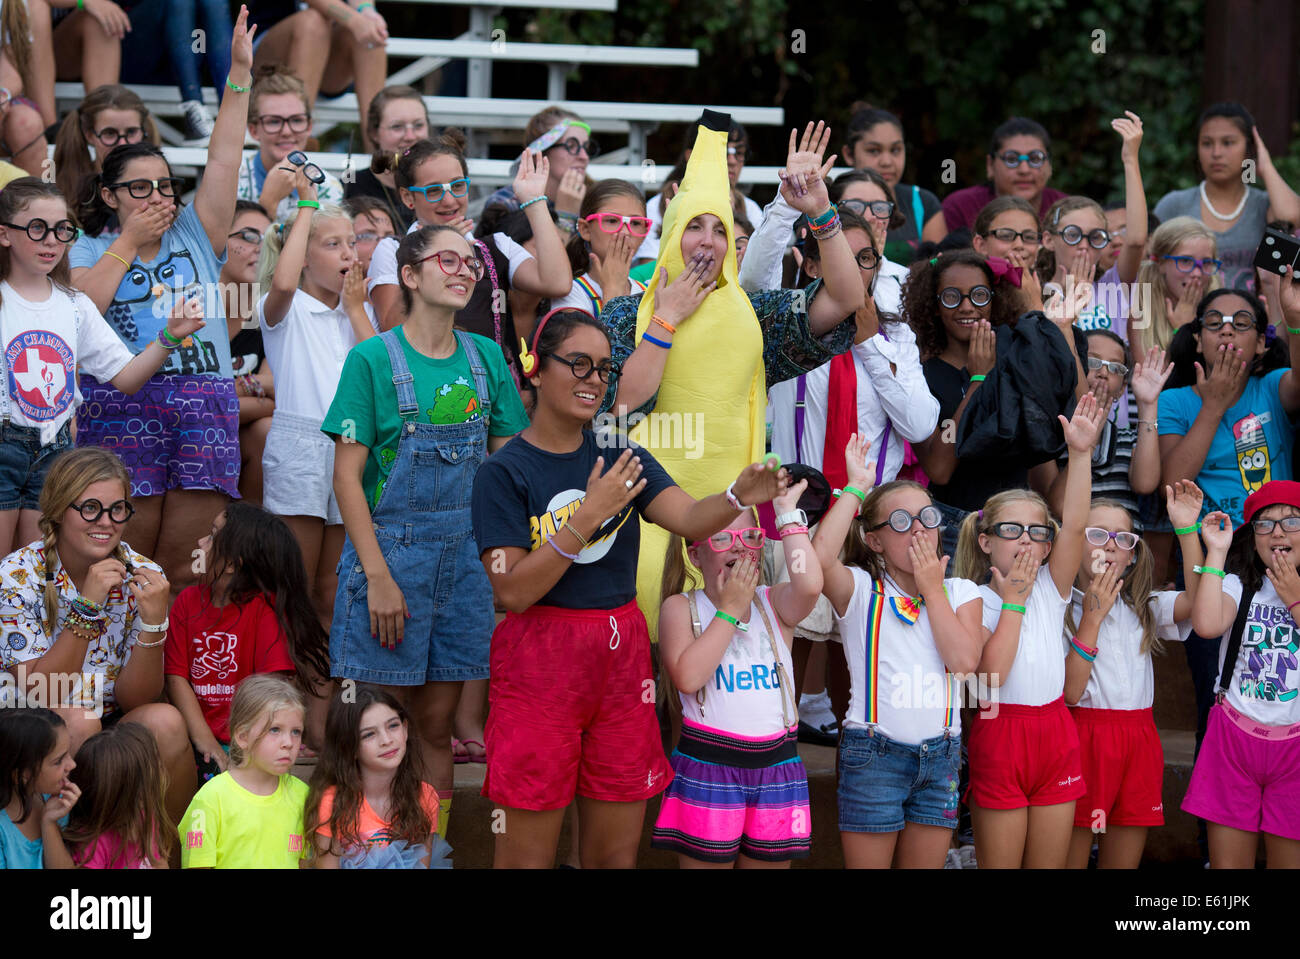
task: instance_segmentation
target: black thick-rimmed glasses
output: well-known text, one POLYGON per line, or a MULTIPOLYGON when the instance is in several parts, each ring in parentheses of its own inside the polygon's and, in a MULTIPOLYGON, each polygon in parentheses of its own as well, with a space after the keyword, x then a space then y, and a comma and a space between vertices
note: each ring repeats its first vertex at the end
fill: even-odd
POLYGON ((609 384, 613 378, 619 376, 622 370, 622 364, 610 360, 604 361, 598 365, 587 354, 578 354, 572 360, 554 353, 543 354, 569 367, 576 379, 581 380, 586 380, 594 370, 602 383, 609 384))
POLYGON ((265 132, 274 134, 280 132, 287 123, 290 132, 299 133, 307 131, 311 124, 311 114, 296 114, 288 117, 266 115, 258 117, 254 122, 260 125, 265 132))
POLYGON ((1012 522, 1004 522, 992 525, 987 531, 993 535, 1006 540, 1018 540, 1027 529, 1031 541, 1040 542, 1053 542, 1056 533, 1053 527, 1045 525, 1025 525, 1012 522))
POLYGON ((985 238, 991 236, 1004 243, 1014 243, 1018 237, 1025 245, 1039 245, 1041 241, 1041 231, 1031 230, 1019 231, 1009 228, 997 228, 984 234, 985 238))
POLYGON ((25 225, 6 222, 0 225, 25 232, 30 239, 36 242, 43 240, 48 233, 52 232, 57 240, 63 243, 70 243, 77 237, 78 229, 71 220, 66 219, 50 224, 39 218, 34 218, 25 225))
POLYGON ((286 157, 286 161, 301 169, 305 177, 314 184, 321 185, 326 181, 326 173, 317 165, 310 162, 306 154, 302 151, 292 151, 286 157))
POLYGON ((99 131, 91 131, 94 136, 106 146, 111 147, 115 146, 119 143, 133 144, 142 142, 144 138, 144 129, 138 127, 130 127, 120 131, 112 127, 107 127, 99 131))
POLYGON ((592 138, 582 142, 573 136, 557 143, 553 147, 547 149, 559 148, 570 154, 575 156, 580 152, 585 152, 589 159, 599 156, 601 149, 599 143, 592 138))
POLYGON ((1276 525, 1280 524, 1283 530, 1288 533, 1294 533, 1300 530, 1300 516, 1288 516, 1280 519, 1257 519, 1252 521, 1252 528, 1255 533, 1262 535, 1268 535, 1272 534, 1276 525))
POLYGON ((135 179, 127 181, 123 181, 109 185, 109 189, 114 190, 125 188, 131 197, 138 199, 145 199, 151 196, 155 190, 163 197, 174 198, 182 183, 181 179, 172 177, 157 179, 135 179))
POLYGON ((116 501, 106 506, 96 499, 88 499, 79 504, 73 503, 69 508, 76 510, 87 523, 96 523, 104 513, 108 514, 110 519, 114 524, 121 525, 125 523, 133 516, 135 509, 131 503, 124 499, 116 501))

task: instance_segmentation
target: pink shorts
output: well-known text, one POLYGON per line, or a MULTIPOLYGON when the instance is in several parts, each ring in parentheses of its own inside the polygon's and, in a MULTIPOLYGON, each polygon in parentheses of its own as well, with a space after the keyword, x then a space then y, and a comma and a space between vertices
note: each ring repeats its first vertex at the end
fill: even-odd
POLYGON ((1182 806, 1183 810, 1208 821, 1250 832, 1264 832, 1300 842, 1300 723, 1286 730, 1276 729, 1280 736, 1292 730, 1291 738, 1263 738, 1248 731, 1255 724, 1222 702, 1211 709, 1206 732, 1182 806))
POLYGON ((663 792, 674 776, 660 739, 646 621, 634 601, 614 610, 582 610, 536 606, 521 614, 510 614, 497 627, 491 639, 489 701, 490 707, 486 729, 487 770, 482 795, 505 807, 539 811, 565 808, 576 795, 603 801, 638 802, 663 792))
POLYGON ((1116 710, 1081 707, 1070 710, 1077 728, 1082 766, 1087 792, 1076 804, 1075 827, 1100 828, 1103 833, 1108 826, 1163 826, 1163 751, 1150 708, 1137 710, 1116 710))
POLYGON ((1038 706, 999 703, 996 713, 981 711, 972 722, 969 740, 969 804, 991 809, 1016 809, 1031 806, 1049 806, 1081 799, 1086 793, 1076 728, 1062 697, 1049 704, 1038 706))

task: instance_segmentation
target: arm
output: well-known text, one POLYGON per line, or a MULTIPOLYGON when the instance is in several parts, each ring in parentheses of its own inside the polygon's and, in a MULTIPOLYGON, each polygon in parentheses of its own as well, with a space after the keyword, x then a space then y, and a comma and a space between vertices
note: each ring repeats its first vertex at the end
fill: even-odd
MULTIPOLYGON (((831 602, 836 614, 841 617, 846 613, 855 588, 854 577, 840 559, 840 554, 854 518, 864 502, 851 492, 845 492, 822 518, 812 544, 823 573, 823 592, 831 602)), ((869 441, 855 433, 850 438, 845 450, 847 484, 861 491, 864 499, 870 488, 870 476, 866 467, 866 453, 870 446, 869 441)))
POLYGON ((354 262, 346 275, 340 299, 353 334, 358 343, 376 335, 365 308, 366 304, 365 278, 358 262, 354 262))
MULTIPOLYGON (((1084 598, 1083 613, 1075 636, 1081 645, 1098 649, 1100 627, 1113 605, 1123 585, 1119 569, 1108 565, 1102 572, 1096 573, 1084 598)), ((1083 695, 1094 664, 1071 649, 1066 650, 1064 695, 1067 705, 1075 705, 1083 695)))
MULTIPOLYGON (((813 547, 807 531, 793 533, 794 525, 782 526, 782 548, 790 580, 771 587, 768 597, 777 615, 786 627, 792 627, 802 621, 814 608, 823 588, 823 575, 821 565, 812 553, 813 547)), ((773 500, 773 508, 777 516, 795 510, 800 497, 807 488, 807 480, 802 480, 773 500)))
POLYGON ((58 820, 67 815, 80 797, 80 789, 72 782, 63 782, 60 787, 60 791, 47 800, 42 811, 41 830, 43 865, 45 869, 74 869, 75 865, 63 839, 58 820))
POLYGON ((1039 565, 1028 547, 1018 553, 1008 576, 1004 578, 995 567, 992 571, 992 584, 1002 603, 997 626, 991 633, 985 627, 983 632, 988 633, 978 664, 978 672, 986 676, 988 687, 997 687, 1003 684, 1013 665, 1017 654, 1024 614, 1005 608, 1005 604, 1024 606, 1036 580, 1039 565))
POLYGON ((1174 487, 1166 487, 1167 507, 1171 522, 1176 530, 1182 529, 1187 531, 1176 535, 1182 553, 1185 588, 1176 598, 1173 609, 1174 622, 1182 622, 1191 617, 1197 591, 1201 577, 1193 568, 1202 564, 1203 559, 1197 521, 1203 503, 1203 493, 1196 484, 1189 481, 1182 481, 1174 487))
POLYGON ((1068 598, 1085 550, 1084 530, 1090 506, 1092 473, 1091 466, 1091 451, 1096 442, 1104 420, 1104 410, 1088 393, 1079 403, 1070 421, 1059 415, 1069 450, 1065 495, 1060 532, 1048 561, 1053 580, 1061 596, 1068 598))
POLYGON ((218 740, 205 720, 195 692, 186 677, 174 674, 165 676, 164 682, 168 700, 174 705, 184 718, 189 738, 194 747, 202 756, 204 760, 214 762, 224 771, 228 763, 228 759, 218 740))
POLYGON ((378 320, 381 332, 385 332, 394 328, 402 323, 405 317, 401 300, 400 290, 397 285, 385 283, 374 287, 370 294, 370 298, 378 320))
MULTIPOLYGON (((226 237, 233 219, 237 194, 237 184, 248 114, 249 93, 236 91, 227 86, 223 94, 210 141, 206 165, 194 199, 195 210, 216 255, 220 258, 226 247, 226 237)), ((253 55, 252 38, 257 28, 247 28, 248 9, 241 6, 235 25, 231 43, 230 82, 251 88, 253 55)), ((224 79, 213 78, 220 83, 224 79)))
POLYGON ((1267 216, 1268 221, 1283 220, 1290 223, 1300 222, 1300 195, 1290 188, 1273 164, 1270 153, 1257 129, 1251 128, 1257 151, 1259 173, 1268 194, 1269 205, 1267 216))
POLYGON ((775 198, 765 207, 762 220, 751 237, 738 277, 741 288, 748 292, 781 288, 783 259, 796 221, 801 213, 786 202, 783 192, 778 191, 775 198))
POLYGON ((1133 371, 1131 387, 1138 409, 1137 434, 1131 459, 1129 473, 1130 488, 1137 494, 1148 494, 1156 491, 1161 477, 1161 459, 1157 424, 1159 395, 1173 368, 1171 364, 1166 365, 1164 351, 1154 346, 1148 353, 1145 362, 1137 362, 1133 371))
MULTIPOLYGON (((365 11, 358 13, 351 4, 342 0, 306 0, 308 6, 325 17, 330 23, 336 23, 349 31, 355 44, 362 46, 372 46, 385 44, 388 38, 388 30, 383 17, 379 15, 373 4, 365 11)), ((362 109, 369 108, 367 103, 362 109)))
POLYGON ((1122 136, 1123 144, 1121 154, 1125 177, 1126 217, 1127 223, 1124 243, 1118 256, 1117 265, 1120 281, 1130 284, 1136 280, 1147 240, 1147 205, 1140 171, 1139 150, 1143 133, 1142 122, 1136 114, 1126 110, 1126 117, 1113 120, 1111 126, 1122 136))
MULTIPOLYGON (((128 395, 138 392, 167 361, 171 352, 155 339, 149 343, 141 353, 135 355, 110 382, 114 388, 128 395)), ((166 327, 167 331, 178 344, 191 334, 203 328, 205 324, 203 317, 204 305, 200 297, 191 300, 178 302, 173 308, 166 327)))
MULTIPOLYGON (((276 327, 288 313, 299 285, 305 261, 314 209, 310 207, 301 207, 298 212, 282 248, 273 273, 270 288, 262 305, 262 319, 268 329, 276 327)), ((300 194, 305 201, 315 201, 314 185, 299 173, 297 177, 300 194)))
MULTIPOLYGON (((1237 613, 1238 604, 1223 591, 1224 578, 1214 574, 1200 574, 1192 606, 1192 627, 1200 635, 1206 637, 1220 637, 1232 624, 1237 613)), ((1233 530, 1231 520, 1225 513, 1215 511, 1206 515, 1202 522, 1201 536, 1206 548, 1204 567, 1222 569, 1231 543, 1233 530)), ((1232 669, 1234 664, 1225 664, 1225 668, 1232 669)))
POLYGON ((921 237, 923 242, 940 243, 948 234, 948 226, 941 208, 940 212, 936 213, 925 222, 921 237))
MULTIPOLYGON (((516 271, 511 285, 523 292, 546 297, 561 297, 569 293, 572 286, 573 276, 562 239, 543 199, 530 204, 524 212, 533 231, 537 256, 520 264, 516 271)), ((525 150, 521 156, 519 169, 512 186, 521 204, 545 196, 550 161, 545 156, 525 150)))
POLYGON ((163 691, 165 632, 146 632, 141 630, 141 624, 162 624, 167 617, 170 594, 170 586, 162 571, 143 568, 135 570, 126 587, 136 599, 136 613, 127 621, 127 629, 136 633, 136 643, 129 648, 126 660, 116 678, 115 693, 119 705, 125 713, 134 708, 156 702, 163 691), (151 643, 147 648, 141 646, 140 642, 151 643))
MULTIPOLYGON (((681 536, 688 542, 702 540, 724 528, 736 518, 737 510, 722 492, 697 501, 678 486, 672 486, 662 491, 645 509, 645 517, 657 525, 681 536)), ((774 471, 767 469, 763 463, 755 463, 745 468, 734 483, 734 496, 748 508, 769 501, 787 489, 788 477, 784 470, 774 471)))
POLYGON ((336 440, 334 474, 334 490, 347 535, 353 544, 367 580, 367 601, 370 617, 372 635, 378 635, 381 647, 392 648, 402 639, 407 611, 404 597, 393 579, 376 537, 362 481, 369 448, 340 436, 336 440))

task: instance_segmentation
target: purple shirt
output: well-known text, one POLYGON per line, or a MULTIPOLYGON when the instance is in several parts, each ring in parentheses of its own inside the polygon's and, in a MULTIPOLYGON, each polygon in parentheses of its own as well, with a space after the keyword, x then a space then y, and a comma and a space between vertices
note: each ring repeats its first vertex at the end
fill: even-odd
MULTIPOLYGON (((980 211, 997 196, 990 182, 957 190, 945 197, 942 203, 942 209, 947 227, 950 232, 961 228, 974 229, 974 223, 980 211)), ((1038 213, 1040 220, 1053 203, 1067 196, 1062 192, 1049 187, 1044 189, 1038 213)))

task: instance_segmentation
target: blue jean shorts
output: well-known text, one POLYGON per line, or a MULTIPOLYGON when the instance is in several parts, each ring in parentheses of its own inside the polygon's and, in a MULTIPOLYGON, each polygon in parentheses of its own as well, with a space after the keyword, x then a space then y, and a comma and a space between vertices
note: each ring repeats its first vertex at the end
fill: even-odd
POLYGON ((844 727, 839 748, 840 776, 838 791, 839 829, 845 832, 884 833, 901 831, 907 822, 956 829, 958 817, 961 741, 959 736, 939 736, 915 745, 895 742, 873 729, 844 727))
POLYGON ((59 431, 54 441, 45 447, 41 445, 38 429, 12 425, 6 421, 0 421, 0 511, 11 511, 23 509, 38 510, 40 493, 48 470, 58 454, 72 445, 71 432, 71 417, 59 431))

